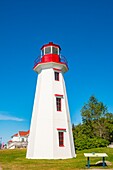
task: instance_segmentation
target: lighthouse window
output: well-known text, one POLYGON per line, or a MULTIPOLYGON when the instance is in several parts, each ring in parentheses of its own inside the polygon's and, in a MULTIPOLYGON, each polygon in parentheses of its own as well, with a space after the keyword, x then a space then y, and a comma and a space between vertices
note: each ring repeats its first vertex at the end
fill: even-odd
POLYGON ((58 54, 58 48, 52 47, 52 53, 54 54, 58 54))
POLYGON ((42 57, 44 54, 44 48, 42 51, 42 57))
POLYGON ((54 72, 55 80, 58 81, 59 81, 59 72, 54 72))
POLYGON ((59 140, 59 146, 64 146, 64 132, 58 132, 59 140))
POLYGON ((45 54, 50 54, 51 52, 51 47, 47 47, 46 49, 45 47, 45 54))
POLYGON ((56 105, 57 111, 61 111, 61 98, 60 97, 56 97, 56 105))

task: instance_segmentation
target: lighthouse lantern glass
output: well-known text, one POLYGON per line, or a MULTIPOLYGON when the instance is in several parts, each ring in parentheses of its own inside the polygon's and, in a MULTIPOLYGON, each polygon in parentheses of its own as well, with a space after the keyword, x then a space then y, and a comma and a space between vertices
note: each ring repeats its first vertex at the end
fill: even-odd
POLYGON ((55 47, 52 47, 52 53, 55 54, 59 54, 59 49, 55 47))
POLYGON ((44 54, 44 48, 42 51, 42 57, 44 54))
POLYGON ((51 47, 46 47, 45 50, 45 54, 50 54, 51 52, 51 47))
POLYGON ((52 46, 47 46, 49 47, 45 47, 41 50, 41 54, 42 56, 48 54, 55 54, 59 55, 60 53, 60 49, 58 47, 52 46))

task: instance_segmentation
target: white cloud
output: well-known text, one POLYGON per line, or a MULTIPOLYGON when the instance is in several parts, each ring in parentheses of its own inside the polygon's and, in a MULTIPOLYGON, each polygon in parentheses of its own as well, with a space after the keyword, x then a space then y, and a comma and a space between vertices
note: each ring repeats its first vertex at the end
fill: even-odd
POLYGON ((0 114, 0 120, 3 120, 8 121, 6 120, 15 121, 24 121, 24 119, 23 119, 9 115, 10 114, 6 115, 8 114, 3 112, 1 113, 0 114))

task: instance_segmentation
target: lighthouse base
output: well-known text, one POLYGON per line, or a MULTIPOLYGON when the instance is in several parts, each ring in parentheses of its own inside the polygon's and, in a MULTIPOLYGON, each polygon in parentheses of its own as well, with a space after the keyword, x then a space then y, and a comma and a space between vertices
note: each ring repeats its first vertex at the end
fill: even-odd
MULTIPOLYGON (((75 151, 73 143, 73 139, 71 131, 71 126, 69 129, 69 124, 65 125, 66 129, 62 128, 61 129, 57 128, 59 126, 55 126, 59 123, 62 125, 63 124, 63 120, 57 119, 51 119, 47 117, 47 114, 45 119, 44 117, 41 119, 35 119, 37 118, 33 117, 34 118, 33 123, 37 126, 32 126, 30 136, 29 136, 27 152, 26 158, 29 159, 66 159, 75 157, 75 151), (59 132, 63 133, 64 142, 62 146, 59 143, 59 132), (54 125, 53 127, 53 123, 54 121, 54 125), (36 124, 35 122, 36 120, 36 124), (39 120, 41 121, 38 121, 39 120), (43 134, 45 135, 42 135, 43 134)), ((60 124, 59 127, 61 127, 60 124)), ((61 116, 60 114, 59 116, 61 116)), ((42 117, 42 114, 41 115, 42 117)))
POLYGON ((27 159, 41 159, 39 160, 44 159, 48 160, 52 159, 50 160, 57 159, 55 160, 64 159, 69 159, 77 157, 75 156, 73 157, 64 157, 66 158, 58 157, 57 158, 51 157, 50 158, 44 157, 40 158, 42 157, 33 157, 29 158, 31 157, 27 158, 26 156, 27 159))

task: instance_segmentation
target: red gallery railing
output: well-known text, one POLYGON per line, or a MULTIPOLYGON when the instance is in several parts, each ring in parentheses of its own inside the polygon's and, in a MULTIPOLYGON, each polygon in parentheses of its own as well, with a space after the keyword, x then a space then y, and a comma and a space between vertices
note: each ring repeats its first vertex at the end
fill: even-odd
MULTIPOLYGON (((42 61, 42 56, 39 56, 35 59, 34 63, 34 67, 39 63, 43 62, 42 61)), ((60 56, 60 62, 66 64, 68 67, 68 63, 65 57, 61 55, 60 56)))

